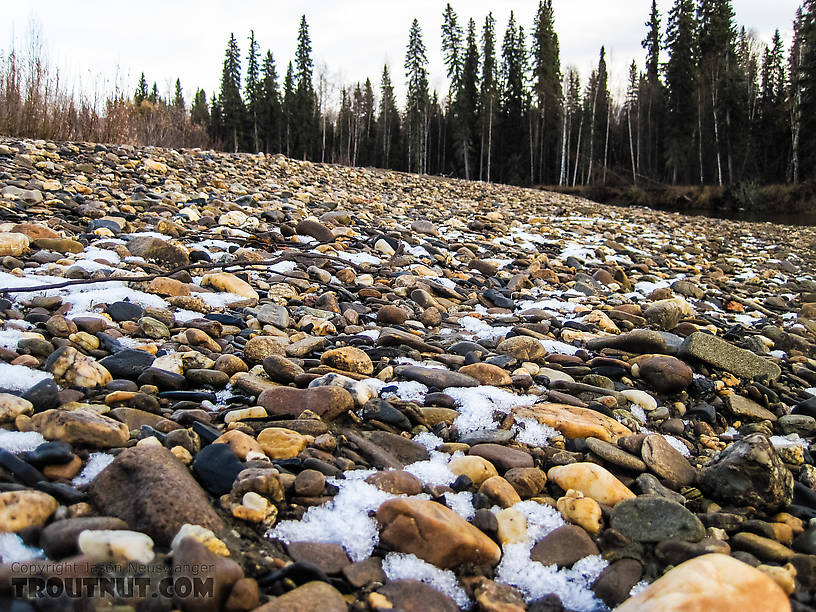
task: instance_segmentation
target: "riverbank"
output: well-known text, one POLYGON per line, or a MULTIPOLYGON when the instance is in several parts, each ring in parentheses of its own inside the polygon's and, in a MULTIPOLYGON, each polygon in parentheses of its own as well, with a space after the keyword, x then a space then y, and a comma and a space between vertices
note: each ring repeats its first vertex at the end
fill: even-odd
POLYGON ((667 211, 752 222, 770 222, 791 225, 816 225, 816 184, 811 182, 792 185, 770 185, 762 186, 752 183, 743 183, 733 186, 686 186, 660 185, 649 187, 625 185, 595 185, 572 187, 547 186, 542 189, 586 198, 601 203, 619 206, 640 206, 667 211))

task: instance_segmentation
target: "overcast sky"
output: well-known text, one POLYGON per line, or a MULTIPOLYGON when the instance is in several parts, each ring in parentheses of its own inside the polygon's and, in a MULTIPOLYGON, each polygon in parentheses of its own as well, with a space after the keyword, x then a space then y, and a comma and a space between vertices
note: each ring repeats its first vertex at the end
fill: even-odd
MULTIPOLYGON (((162 95, 171 90, 176 78, 180 77, 188 103, 195 89, 203 86, 208 96, 218 88, 225 47, 231 31, 237 35, 244 65, 250 29, 254 29, 263 53, 269 48, 275 57, 281 79, 294 52, 299 18, 305 12, 310 28, 316 72, 324 65, 329 82, 340 84, 371 78, 376 90, 384 63, 388 64, 400 97, 404 88, 404 54, 411 20, 419 18, 430 62, 431 86, 444 93, 447 89, 440 49, 441 16, 446 2, 436 0, 302 0, 296 3, 271 0, 140 0, 134 3, 115 0, 4 0, 0 28, 0 49, 8 50, 13 40, 18 47, 26 41, 32 20, 38 25, 49 57, 67 78, 87 91, 108 91, 114 83, 131 92, 143 70, 150 83, 156 81, 162 95)), ((613 92, 623 89, 629 63, 634 59, 643 66, 642 40, 651 0, 554 0, 556 27, 560 39, 562 66, 577 66, 584 80, 597 62, 600 45, 607 47, 613 92)), ((733 0, 737 21, 767 42, 777 27, 789 43, 794 12, 802 0, 733 0)), ((464 27, 471 16, 480 27, 490 10, 497 21, 497 44, 499 48, 510 10, 529 35, 538 3, 534 0, 459 0, 451 3, 464 27)), ((672 0, 658 0, 663 22, 672 0)))

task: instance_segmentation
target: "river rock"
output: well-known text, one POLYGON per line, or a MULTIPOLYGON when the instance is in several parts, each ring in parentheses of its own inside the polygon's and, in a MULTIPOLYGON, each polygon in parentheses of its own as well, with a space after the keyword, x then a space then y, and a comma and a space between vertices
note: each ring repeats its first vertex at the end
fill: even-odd
POLYGON ((531 560, 540 562, 545 565, 555 565, 559 567, 570 567, 577 561, 591 555, 599 554, 598 548, 585 530, 577 525, 567 525, 557 528, 549 533, 532 548, 530 555, 531 560))
POLYGON ((614 506, 609 525, 631 539, 642 542, 655 542, 671 539, 697 542, 705 536, 705 528, 698 518, 679 503, 662 497, 645 495, 626 500, 614 506))
POLYGON ((62 380, 67 384, 90 388, 103 386, 110 382, 113 378, 110 372, 100 363, 69 346, 63 346, 50 355, 44 366, 46 370, 52 373, 57 380, 62 380))
POLYGON ((324 352, 321 357, 321 363, 342 371, 365 375, 371 375, 374 370, 372 362, 368 355, 361 350, 354 347, 343 347, 324 352))
POLYGON ((515 409, 514 414, 519 417, 532 418, 559 431, 569 438, 583 438, 594 437, 607 442, 615 442, 620 438, 632 435, 632 431, 614 419, 593 410, 564 404, 550 403, 541 403, 531 407, 523 407, 515 409))
POLYGON ((490 538, 449 509, 435 502, 409 498, 395 498, 380 505, 375 517, 382 527, 380 539, 397 551, 413 554, 442 569, 452 568, 464 563, 495 565, 501 557, 501 551, 490 538))
POLYGON ((627 487, 604 468, 592 463, 574 463, 569 465, 552 467, 547 474, 548 479, 556 483, 564 490, 574 489, 599 502, 612 507, 625 500, 636 497, 627 487))
POLYGON ((755 609, 757 602, 762 602, 762 610, 769 612, 789 612, 791 608, 787 597, 783 591, 770 577, 744 563, 725 554, 710 554, 694 558, 674 568, 636 595, 628 599, 615 610, 619 612, 664 612, 668 610, 682 610, 690 612, 733 612, 755 609))
POLYGON ((60 440, 72 445, 76 444, 100 448, 114 448, 123 446, 127 442, 130 433, 128 427, 123 423, 89 410, 80 409, 74 410, 64 410, 52 409, 34 415, 31 420, 32 428, 43 435, 47 440, 60 440))
POLYGON ((266 409, 269 415, 298 417, 302 412, 308 410, 318 415, 326 421, 331 421, 354 407, 354 401, 351 395, 344 389, 333 386, 322 386, 303 390, 286 387, 277 387, 265 390, 258 396, 258 404, 266 409))
POLYGON ((189 265, 189 256, 186 249, 183 247, 155 237, 149 236, 138 236, 131 239, 127 244, 128 251, 134 256, 142 258, 172 267, 177 267, 189 265))
POLYGON ((680 350, 680 356, 685 359, 692 358, 729 372, 739 377, 749 379, 758 376, 776 380, 781 374, 781 370, 778 365, 761 357, 750 351, 739 348, 718 337, 702 332, 695 332, 688 336, 683 343, 680 350))
POLYGON ((656 475, 673 483, 680 487, 691 485, 697 480, 697 471, 681 453, 669 444, 661 434, 651 434, 644 439, 641 449, 641 455, 645 463, 656 475))
POLYGON ((185 466, 163 447, 148 445, 126 449, 90 484, 89 492, 94 505, 107 514, 123 519, 129 527, 150 535, 158 545, 168 546, 183 523, 191 523, 215 530, 222 529, 223 523, 210 505, 206 495, 185 466))
POLYGON ((547 352, 543 344, 534 338, 527 336, 516 336, 506 339, 499 343, 496 349, 498 353, 511 356, 522 361, 535 361, 544 358, 547 352))
POLYGON ((58 508, 58 501, 53 497, 40 491, 28 490, 0 492, 0 528, 4 532, 19 532, 32 527, 39 527, 46 523, 58 508))
POLYGON ((716 457, 703 469, 700 483, 703 490, 714 498, 728 503, 750 505, 762 511, 774 512, 790 504, 793 498, 793 477, 770 443, 767 437, 761 434, 752 434, 730 445, 716 457))

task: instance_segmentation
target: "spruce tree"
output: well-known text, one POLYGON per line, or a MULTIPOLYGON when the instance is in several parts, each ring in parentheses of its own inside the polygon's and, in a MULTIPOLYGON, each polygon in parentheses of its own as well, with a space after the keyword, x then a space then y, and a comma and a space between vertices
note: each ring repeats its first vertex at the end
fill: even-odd
POLYGON ((185 101, 183 96, 183 92, 179 78, 177 78, 175 85, 175 89, 173 103, 173 107, 181 111, 185 111, 185 101))
POLYGON ((206 94, 202 88, 196 91, 190 111, 190 119, 192 124, 201 126, 206 128, 209 123, 209 111, 206 98, 206 94))
POLYGON ((317 101, 313 84, 313 62, 311 56, 311 42, 305 15, 302 15, 299 27, 295 60, 295 73, 294 77, 296 82, 293 130, 293 156, 305 159, 311 156, 312 149, 317 131, 317 101))
POLYGON ((638 156, 638 166, 640 167, 642 158, 645 158, 644 167, 653 176, 659 176, 663 161, 662 154, 664 115, 664 87, 660 78, 661 22, 656 0, 652 0, 652 4, 649 19, 646 23, 647 31, 646 37, 642 42, 642 46, 646 51, 645 76, 645 85, 642 89, 642 94, 639 101, 645 125, 644 147, 643 156, 638 156))
POLYGON ((801 140, 800 162, 801 166, 801 178, 811 179, 816 178, 816 142, 813 136, 816 132, 816 0, 805 0, 802 6, 802 16, 799 35, 801 42, 801 56, 799 64, 799 79, 801 90, 799 105, 800 126, 801 132, 804 136, 801 140))
POLYGON ((231 34, 225 54, 222 74, 221 89, 219 97, 221 118, 223 124, 226 149, 234 152, 238 152, 242 136, 242 129, 245 109, 240 91, 241 68, 240 57, 240 52, 235 35, 231 34))
POLYGON ((260 151, 260 136, 261 96, 260 78, 259 55, 259 47, 254 35, 254 30, 251 31, 247 56, 247 70, 244 93, 246 102, 247 113, 250 124, 250 132, 252 139, 254 152, 260 151))
POLYGON ((293 148, 293 134, 296 108, 295 81, 293 66, 291 60, 288 64, 287 71, 284 80, 284 92, 282 108, 283 122, 283 138, 285 146, 285 152, 288 157, 291 157, 293 148))
POLYGON ((418 20, 414 19, 410 28, 404 66, 407 80, 406 113, 406 123, 408 131, 408 171, 423 173, 427 171, 427 152, 429 124, 429 99, 426 49, 422 39, 422 34, 418 20))
POLYGON ((154 80, 149 96, 148 94, 148 100, 153 106, 157 105, 160 99, 157 84, 154 80))
POLYGON ((765 45, 760 69, 759 122, 758 132, 763 135, 766 146, 760 148, 762 160, 762 171, 763 179, 768 182, 779 183, 786 181, 787 162, 789 158, 790 139, 787 127, 786 94, 786 78, 784 50, 780 32, 776 30, 770 46, 765 45))
POLYGON ((399 116, 394 91, 387 64, 383 68, 383 72, 381 77, 379 114, 377 119, 378 147, 379 153, 378 162, 381 167, 388 168, 397 167, 394 152, 398 151, 399 133, 399 116))
POLYGON ((523 42, 523 30, 516 26, 514 13, 511 11, 502 46, 502 60, 501 75, 502 79, 501 102, 502 152, 503 158, 502 181, 517 184, 522 182, 522 169, 525 157, 524 120, 525 88, 524 89, 525 56, 523 42))
POLYGON ((147 99, 149 94, 148 89, 148 85, 144 73, 142 73, 134 95, 134 104, 139 105, 147 99))
POLYGON ((490 12, 486 17, 482 32, 482 69, 480 83, 480 131, 481 137, 479 178, 490 182, 493 142, 494 121, 498 107, 497 92, 497 70, 495 50, 495 21, 490 12))
POLYGON ((281 130, 282 114, 280 94, 275 62, 271 51, 266 51, 261 70, 260 95, 260 113, 261 131, 264 149, 267 153, 280 152, 282 148, 281 141, 281 130))
POLYGON ((479 56, 476 39, 476 24, 471 18, 468 24, 468 31, 465 46, 460 82, 455 95, 454 114, 454 128, 457 141, 461 150, 465 179, 470 180, 473 166, 473 154, 476 148, 474 143, 479 123, 478 116, 479 94, 478 76, 479 70, 479 56))
POLYGON ((535 139, 538 144, 536 148, 537 164, 537 181, 551 183, 555 180, 556 163, 560 142, 562 103, 562 93, 559 42, 554 23, 552 0, 540 1, 534 24, 532 54, 533 88, 537 115, 536 128, 538 133, 535 139))
POLYGON ((696 117, 695 77, 696 67, 694 51, 696 25, 693 0, 675 0, 675 4, 669 12, 666 37, 666 48, 669 54, 669 59, 665 66, 666 92, 666 163, 672 183, 690 182, 693 156, 693 134, 697 133, 696 117))
POLYGON ((463 64, 463 52, 462 48, 463 36, 462 28, 458 24, 458 19, 449 2, 443 12, 442 35, 442 45, 443 57, 448 77, 450 81, 450 94, 452 98, 459 86, 460 82, 463 64))

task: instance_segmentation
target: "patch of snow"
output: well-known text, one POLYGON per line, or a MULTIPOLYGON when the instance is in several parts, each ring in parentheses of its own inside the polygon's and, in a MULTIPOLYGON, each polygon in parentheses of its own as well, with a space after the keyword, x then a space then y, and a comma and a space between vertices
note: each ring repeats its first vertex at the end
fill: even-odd
POLYGON ((516 395, 510 392, 491 386, 480 386, 468 388, 448 388, 443 391, 453 398, 460 412, 454 423, 460 434, 467 434, 482 430, 496 430, 497 424, 492 417, 495 412, 507 414, 515 407, 533 404, 538 397, 533 395, 516 395))
POLYGON ((533 446, 543 447, 548 445, 550 439, 561 434, 557 430, 544 424, 539 423, 536 419, 529 417, 515 417, 515 423, 513 427, 516 441, 533 446))
POLYGON ((664 439, 676 450, 682 455, 687 458, 690 457, 690 452, 687 446, 679 439, 673 436, 669 435, 663 435, 664 439))
POLYGON ((44 554, 43 550, 25 545, 22 538, 15 533, 0 533, 0 563, 6 564, 20 562, 35 559, 43 558, 44 554))
POLYGON ((4 362, 0 362, 0 388, 24 393, 32 387, 43 380, 53 378, 51 374, 24 366, 18 365, 12 365, 4 362))
POLYGON ((341 251, 336 254, 342 260, 358 265, 368 263, 376 265, 382 263, 381 259, 368 253, 352 253, 341 251))
POLYGON ((0 429, 0 448, 4 449, 14 454, 18 454, 23 452, 32 451, 45 441, 44 437, 37 432, 22 432, 0 429))
POLYGON ((87 463, 81 473, 72 480, 73 486, 78 486, 90 484, 105 468, 113 462, 114 456, 107 453, 99 452, 95 452, 90 455, 87 463))
POLYGON ((475 515, 475 509, 473 505, 473 494, 464 490, 463 492, 453 493, 448 492, 443 495, 446 505, 452 510, 458 514, 464 519, 469 520, 475 515))
POLYGON ((505 337, 512 329, 512 327, 493 327, 486 323, 482 320, 471 316, 465 316, 458 321, 463 330, 475 336, 476 338, 486 340, 492 340, 505 337))
POLYGON ((444 443, 444 439, 429 432, 421 432, 413 437, 413 441, 423 445, 427 450, 432 451, 444 443))
POLYGON ((585 557, 574 564, 572 568, 563 568, 559 570, 555 565, 546 566, 530 559, 530 550, 534 544, 554 529, 565 524, 559 513, 555 509, 529 501, 516 503, 513 508, 525 515, 528 525, 526 542, 504 545, 502 559, 496 570, 496 581, 517 587, 529 602, 551 593, 557 594, 566 608, 584 612, 593 612, 606 609, 603 603, 596 599, 591 585, 609 563, 597 555, 585 557))
POLYGON ((413 554, 389 553, 383 561, 382 567, 387 577, 391 581, 406 579, 418 580, 447 595, 462 609, 470 608, 471 602, 452 571, 440 569, 420 559, 413 554))
POLYGON ((403 401, 418 402, 423 402, 426 394, 428 393, 428 387, 421 383, 414 381, 399 381, 395 382, 390 382, 384 385, 380 391, 380 394, 383 399, 387 399, 397 397, 403 401))
POLYGON ((266 535, 287 543, 301 541, 331 543, 341 545, 352 561, 362 561, 371 555, 378 541, 379 531, 377 521, 368 513, 376 511, 382 503, 396 496, 384 492, 360 479, 354 478, 339 479, 331 478, 327 480, 339 488, 338 494, 329 502, 321 506, 309 508, 301 520, 289 520, 281 522, 266 535))
POLYGON ((425 484, 432 485, 450 485, 456 478, 452 471, 447 467, 452 457, 463 456, 461 452, 451 455, 436 451, 430 451, 430 459, 413 463, 405 467, 405 471, 410 473, 416 477, 425 484))

